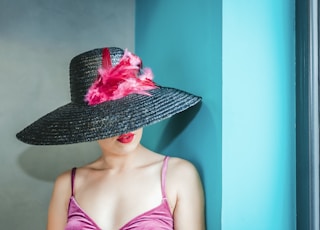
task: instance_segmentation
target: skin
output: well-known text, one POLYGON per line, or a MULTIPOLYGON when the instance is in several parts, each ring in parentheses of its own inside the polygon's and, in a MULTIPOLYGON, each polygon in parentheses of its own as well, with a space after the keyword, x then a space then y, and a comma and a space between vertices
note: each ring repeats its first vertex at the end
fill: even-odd
MULTIPOLYGON (((111 230, 118 229, 140 214, 145 212, 160 205, 162 197, 161 192, 161 188, 160 173, 163 162, 164 156, 151 151, 140 144, 143 129, 139 129, 134 132, 134 138, 132 142, 124 144, 119 142, 116 137, 109 138, 98 141, 102 154, 96 161, 77 169, 74 187, 75 198, 80 207, 90 216, 99 227, 105 230, 111 230)), ((197 171, 191 163, 185 160, 173 157, 169 159, 166 177, 166 193, 171 212, 174 218, 174 230, 205 230, 204 211, 204 198, 202 185, 197 171)), ((67 171, 59 176, 56 180, 54 186, 48 212, 48 219, 47 230, 64 230, 67 220, 67 213, 69 201, 71 194, 71 172, 67 171)))

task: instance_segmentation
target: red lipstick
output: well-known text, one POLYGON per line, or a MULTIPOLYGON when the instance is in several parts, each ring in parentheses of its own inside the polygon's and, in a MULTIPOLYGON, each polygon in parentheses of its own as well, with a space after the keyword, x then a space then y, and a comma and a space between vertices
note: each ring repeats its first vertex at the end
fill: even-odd
POLYGON ((118 141, 125 144, 128 143, 129 143, 133 140, 134 136, 134 134, 132 133, 125 133, 127 134, 123 134, 118 137, 117 140, 118 141))

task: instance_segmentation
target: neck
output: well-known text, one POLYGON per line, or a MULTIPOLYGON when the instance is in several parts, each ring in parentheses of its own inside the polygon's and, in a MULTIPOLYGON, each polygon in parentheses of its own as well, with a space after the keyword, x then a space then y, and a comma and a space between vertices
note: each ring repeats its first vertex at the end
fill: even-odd
POLYGON ((122 171, 128 169, 137 167, 140 164, 143 157, 142 157, 148 150, 141 145, 138 145, 134 150, 128 151, 122 150, 124 151, 119 152, 109 151, 102 149, 102 153, 100 157, 97 161, 98 165, 99 163, 99 168, 107 169, 109 170, 122 171))

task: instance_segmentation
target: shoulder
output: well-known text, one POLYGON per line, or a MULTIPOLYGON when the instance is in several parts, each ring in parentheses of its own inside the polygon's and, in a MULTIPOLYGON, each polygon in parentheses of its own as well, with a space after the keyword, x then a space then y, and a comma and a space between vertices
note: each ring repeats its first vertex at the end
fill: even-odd
POLYGON ((50 202, 48 210, 48 216, 47 229, 63 229, 64 226, 67 220, 67 213, 69 201, 71 194, 71 170, 68 170, 57 177, 54 183, 54 185, 50 202))
POLYGON ((174 157, 170 157, 168 163, 168 171, 170 175, 177 177, 181 177, 181 176, 185 177, 190 176, 194 177, 195 175, 196 177, 198 176, 198 172, 196 168, 191 162, 181 158, 174 157))
POLYGON ((183 192, 187 189, 194 188, 199 188, 201 191, 202 185, 201 186, 201 181, 197 168, 191 162, 184 159, 174 157, 170 157, 168 163, 167 176, 167 180, 170 185, 168 185, 172 188, 174 188, 176 193, 178 194, 183 192))
POLYGON ((198 172, 195 166, 189 161, 179 158, 173 158, 175 157, 169 159, 168 165, 166 186, 167 195, 170 206, 173 211, 175 221, 175 225, 177 229, 203 229, 201 228, 196 228, 203 225, 204 195, 202 183, 198 172), (191 226, 186 226, 185 219, 189 219, 188 224, 191 226))
POLYGON ((54 183, 53 194, 54 197, 65 200, 69 199, 71 195, 71 170, 69 170, 62 173, 58 176, 57 177, 54 183))
POLYGON ((55 181, 55 185, 57 185, 59 187, 64 186, 68 184, 70 185, 71 183, 71 173, 72 169, 68 170, 64 172, 59 175, 58 176, 55 181))
POLYGON ((168 165, 168 187, 169 203, 172 208, 174 217, 174 223, 175 229, 205 229, 204 224, 204 193, 200 177, 196 168, 191 162, 178 158, 170 158, 168 165))

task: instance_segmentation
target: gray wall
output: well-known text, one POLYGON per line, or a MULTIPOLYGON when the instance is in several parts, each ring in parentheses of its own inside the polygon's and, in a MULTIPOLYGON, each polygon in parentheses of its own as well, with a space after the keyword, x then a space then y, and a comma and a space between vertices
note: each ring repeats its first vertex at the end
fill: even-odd
POLYGON ((135 2, 131 0, 95 0, 87 1, 83 0, 73 1, 54 0, 49 1, 31 0, 27 1, 19 0, 0 0, 0 100, 1 104, 0 115, 0 151, 1 155, 0 166, 0 229, 22 229, 26 230, 45 229, 47 216, 47 210, 53 184, 55 177, 63 171, 75 166, 91 161, 99 155, 99 149, 95 143, 48 147, 27 145, 18 141, 14 136, 17 132, 41 116, 70 101, 68 71, 70 59, 79 53, 90 49, 106 46, 118 46, 134 50, 134 10, 135 2))

